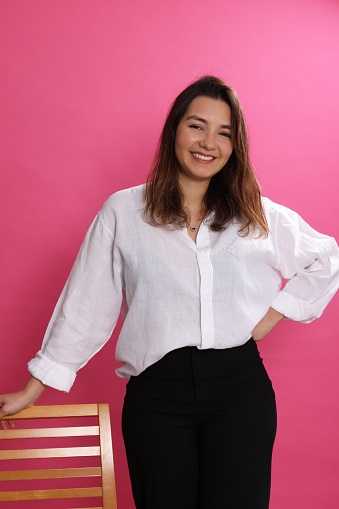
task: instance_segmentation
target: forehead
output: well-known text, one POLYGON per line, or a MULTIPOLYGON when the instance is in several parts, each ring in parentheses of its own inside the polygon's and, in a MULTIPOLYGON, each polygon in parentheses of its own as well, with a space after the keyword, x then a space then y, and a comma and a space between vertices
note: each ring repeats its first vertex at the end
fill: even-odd
POLYGON ((214 99, 207 97, 203 96, 199 96, 192 101, 189 105, 185 114, 183 118, 185 119, 192 115, 196 115, 200 117, 204 118, 208 121, 215 121, 221 124, 227 123, 230 124, 231 118, 231 109, 227 103, 220 99, 214 99))

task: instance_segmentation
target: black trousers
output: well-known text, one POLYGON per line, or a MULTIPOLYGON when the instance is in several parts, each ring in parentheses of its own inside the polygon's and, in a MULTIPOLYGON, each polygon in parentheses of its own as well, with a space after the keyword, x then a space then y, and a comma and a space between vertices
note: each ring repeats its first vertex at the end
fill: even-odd
POLYGON ((267 509, 269 505, 272 450, 276 432, 276 414, 275 395, 255 342, 251 339, 243 346, 220 350, 200 350, 195 347, 185 347, 171 352, 128 382, 122 416, 122 428, 136 509, 267 509))

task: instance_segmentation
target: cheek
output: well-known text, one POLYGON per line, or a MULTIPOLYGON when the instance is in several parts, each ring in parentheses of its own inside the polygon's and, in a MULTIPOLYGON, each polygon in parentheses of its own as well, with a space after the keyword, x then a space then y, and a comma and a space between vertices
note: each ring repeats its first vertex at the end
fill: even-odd
POLYGON ((229 159, 233 151, 233 147, 231 144, 230 146, 224 149, 223 153, 223 157, 227 160, 229 159))
POLYGON ((197 136, 194 132, 189 130, 189 129, 184 128, 182 129, 181 130, 179 126, 176 133, 176 138, 175 145, 179 147, 178 148, 182 149, 186 149, 196 142, 197 136))
POLYGON ((175 152, 179 151, 181 146, 181 141, 182 137, 180 132, 179 129, 178 129, 176 133, 175 144, 175 152))
POLYGON ((175 143, 175 152, 177 159, 179 159, 180 161, 181 155, 181 149, 180 145, 179 140, 176 140, 175 143))
POLYGON ((189 137, 182 134, 178 133, 176 137, 175 144, 175 150, 177 157, 184 154, 188 149, 191 144, 191 141, 189 137))

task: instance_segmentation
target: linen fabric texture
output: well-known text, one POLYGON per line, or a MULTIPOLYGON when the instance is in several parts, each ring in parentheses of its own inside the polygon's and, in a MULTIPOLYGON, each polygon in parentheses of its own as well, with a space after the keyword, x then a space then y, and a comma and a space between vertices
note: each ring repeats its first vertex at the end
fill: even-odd
POLYGON ((264 198, 263 203, 270 231, 267 237, 258 237, 257 231, 245 237, 238 234, 240 226, 236 220, 230 221, 224 230, 215 233, 209 228, 210 214, 201 224, 195 244, 188 234, 187 229, 169 229, 150 225, 144 219, 144 198, 145 184, 120 191, 110 196, 90 226, 47 329, 41 349, 28 365, 30 373, 47 385, 68 392, 73 384, 77 372, 110 338, 121 311, 123 325, 116 347, 116 359, 122 365, 116 371, 117 375, 124 378, 137 375, 171 351, 186 346, 195 346, 201 349, 222 349, 243 345, 250 339, 252 330, 271 306, 290 319, 306 323, 320 316, 339 286, 339 249, 334 239, 315 231, 295 212, 264 198), (289 280, 282 290, 283 279, 289 280))

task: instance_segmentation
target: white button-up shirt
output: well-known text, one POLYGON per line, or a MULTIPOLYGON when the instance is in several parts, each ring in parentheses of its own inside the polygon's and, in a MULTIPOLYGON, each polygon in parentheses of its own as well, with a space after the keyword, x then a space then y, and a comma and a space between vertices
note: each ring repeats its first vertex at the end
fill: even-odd
POLYGON ((117 375, 126 378, 137 375, 170 351, 185 346, 220 349, 243 345, 251 336, 251 331, 271 306, 292 320, 307 322, 319 317, 339 286, 339 249, 333 239, 315 231, 294 212, 263 197, 263 202, 270 230, 267 237, 255 238, 256 234, 243 237, 238 235, 239 223, 231 221, 223 231, 213 233, 208 226, 208 218, 201 224, 195 244, 185 230, 151 226, 144 219, 144 185, 114 193, 106 202, 89 229, 47 329, 41 349, 29 364, 30 373, 47 385, 68 392, 78 371, 110 338, 121 310, 123 325, 116 347, 116 358, 122 366, 117 369, 117 375), (289 280, 282 290, 283 277, 289 280))

